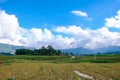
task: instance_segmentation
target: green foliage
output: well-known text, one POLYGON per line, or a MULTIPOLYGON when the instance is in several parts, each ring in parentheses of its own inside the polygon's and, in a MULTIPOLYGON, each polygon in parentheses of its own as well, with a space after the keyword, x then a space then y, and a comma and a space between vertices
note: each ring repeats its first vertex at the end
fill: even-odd
POLYGON ((33 54, 33 50, 25 49, 18 49, 17 51, 16 49, 16 53, 15 51, 16 55, 24 55, 29 54, 33 54))
POLYGON ((51 46, 49 44, 47 48, 46 49, 43 45, 41 48, 42 49, 36 49, 32 50, 28 49, 20 49, 16 50, 15 54, 18 55, 53 55, 51 56, 56 55, 63 55, 63 54, 60 50, 56 50, 51 46))
POLYGON ((64 55, 60 56, 55 56, 57 55, 53 56, 48 56, 50 55, 47 56, 43 55, 45 56, 30 55, 16 55, 14 56, 0 56, 1 65, 2 64, 8 64, 18 61, 19 60, 23 61, 21 60, 35 60, 47 62, 47 61, 55 63, 79 63, 83 62, 94 63, 116 63, 120 62, 120 55, 97 55, 95 60, 95 56, 78 56, 74 58, 72 58, 69 56, 62 56, 64 55))

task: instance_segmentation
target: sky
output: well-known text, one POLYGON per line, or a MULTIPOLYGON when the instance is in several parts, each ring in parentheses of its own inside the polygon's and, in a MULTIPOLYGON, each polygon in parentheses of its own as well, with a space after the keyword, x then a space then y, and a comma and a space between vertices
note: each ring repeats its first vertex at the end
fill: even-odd
POLYGON ((31 47, 40 48, 41 46, 45 46, 50 45, 57 49, 66 49, 71 48, 82 47, 90 49, 94 49, 103 47, 112 46, 120 46, 120 42, 119 44, 120 38, 120 0, 68 0, 0 0, 0 43, 4 43, 13 45, 17 45, 31 47))

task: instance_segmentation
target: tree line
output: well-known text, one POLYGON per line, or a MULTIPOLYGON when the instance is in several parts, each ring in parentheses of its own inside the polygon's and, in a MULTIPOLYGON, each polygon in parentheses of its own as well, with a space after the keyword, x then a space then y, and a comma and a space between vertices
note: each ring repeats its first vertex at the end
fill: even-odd
POLYGON ((64 53, 59 50, 55 50, 52 46, 48 45, 47 47, 43 46, 39 49, 32 49, 34 50, 28 49, 17 49, 15 52, 16 55, 66 55, 64 53))

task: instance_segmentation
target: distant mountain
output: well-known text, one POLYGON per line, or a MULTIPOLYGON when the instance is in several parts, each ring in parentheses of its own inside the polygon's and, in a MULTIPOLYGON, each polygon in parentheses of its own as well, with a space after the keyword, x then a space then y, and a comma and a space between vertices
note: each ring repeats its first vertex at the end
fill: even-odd
POLYGON ((65 53, 68 52, 68 53, 79 54, 79 55, 82 54, 90 54, 103 53, 108 53, 112 52, 115 53, 119 53, 120 55, 120 46, 108 46, 110 47, 106 47, 95 49, 88 49, 80 47, 77 48, 65 49, 60 50, 65 53))
POLYGON ((77 48, 65 49, 60 50, 65 53, 68 52, 68 53, 79 54, 88 54, 92 53, 90 49, 82 48, 83 47, 79 47, 77 48))
POLYGON ((118 52, 119 51, 120 53, 120 46, 108 46, 110 47, 105 47, 93 50, 95 51, 93 52, 99 53, 103 53, 114 52, 118 52))
MULTIPOLYGON (((108 46, 110 47, 106 47, 95 49, 88 49, 81 47, 76 48, 64 49, 60 50, 65 53, 66 53, 66 52, 80 55, 81 54, 90 54, 103 53, 110 53, 111 52, 119 54, 118 53, 120 54, 120 46, 108 46)), ((35 49, 33 48, 21 46, 17 46, 6 44, 0 43, 0 53, 9 53, 13 52, 17 49, 23 49, 21 48, 30 49, 35 49)))
POLYGON ((21 46, 17 46, 6 44, 0 43, 0 53, 9 53, 13 52, 17 49, 27 48, 28 47, 21 46))

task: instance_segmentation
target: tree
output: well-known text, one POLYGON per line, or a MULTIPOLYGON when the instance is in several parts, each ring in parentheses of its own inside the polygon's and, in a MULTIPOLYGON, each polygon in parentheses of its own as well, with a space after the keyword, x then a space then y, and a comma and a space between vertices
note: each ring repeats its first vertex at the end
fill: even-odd
POLYGON ((18 55, 32 55, 33 53, 33 51, 28 49, 20 49, 16 50, 15 54, 18 55))
POLYGON ((45 46, 42 46, 41 49, 41 55, 46 55, 46 52, 45 54, 46 50, 45 46))
POLYGON ((16 50, 15 54, 18 55, 66 55, 59 50, 55 50, 51 45, 46 46, 48 47, 43 46, 39 49, 29 50, 31 49, 20 49, 16 50))
POLYGON ((63 53, 59 50, 58 49, 56 55, 61 55, 63 53))
POLYGON ((47 54, 50 55, 55 55, 55 51, 53 47, 50 45, 48 45, 47 50, 47 54))

